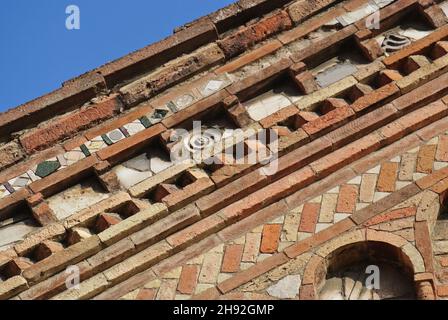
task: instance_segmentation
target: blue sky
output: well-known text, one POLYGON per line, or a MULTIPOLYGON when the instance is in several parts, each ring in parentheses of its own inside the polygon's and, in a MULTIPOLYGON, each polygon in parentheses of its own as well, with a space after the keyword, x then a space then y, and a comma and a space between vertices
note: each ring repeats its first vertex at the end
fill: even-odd
POLYGON ((102 0, 0 0, 0 113, 58 88, 62 82, 170 35, 174 28, 234 2, 234 0, 102 0), (65 23, 68 16, 65 12, 67 7, 73 4, 80 8, 81 26, 80 30, 66 30, 65 23))

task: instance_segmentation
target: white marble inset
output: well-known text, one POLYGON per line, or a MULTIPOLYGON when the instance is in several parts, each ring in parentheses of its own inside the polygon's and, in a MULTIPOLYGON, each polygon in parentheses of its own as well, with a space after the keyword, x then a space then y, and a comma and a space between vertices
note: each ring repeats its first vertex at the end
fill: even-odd
POLYGON ((369 3, 365 5, 354 11, 350 12, 347 13, 337 18, 337 19, 344 27, 354 23, 370 15, 379 10, 379 7, 374 3, 369 3))
POLYGON ((133 136, 134 135, 146 129, 141 123, 140 120, 136 120, 132 122, 125 125, 124 124, 124 128, 128 131, 129 135, 133 136))
POLYGON ((66 161, 66 166, 69 166, 85 158, 85 154, 83 153, 79 147, 67 152, 63 155, 63 157, 66 161))
POLYGON ((152 176, 153 175, 151 171, 143 172, 139 171, 124 167, 125 166, 119 165, 114 170, 117 176, 118 180, 120 184, 123 188, 127 189, 152 176))
POLYGON ((279 94, 268 93, 258 97, 255 100, 249 101, 246 105, 247 110, 250 116, 253 120, 257 121, 261 120, 282 109, 292 104, 290 100, 283 95, 279 94))
POLYGON ((94 153, 102 149, 107 147, 107 145, 104 141, 101 136, 99 136, 92 139, 92 140, 87 142, 85 145, 91 153, 94 153))

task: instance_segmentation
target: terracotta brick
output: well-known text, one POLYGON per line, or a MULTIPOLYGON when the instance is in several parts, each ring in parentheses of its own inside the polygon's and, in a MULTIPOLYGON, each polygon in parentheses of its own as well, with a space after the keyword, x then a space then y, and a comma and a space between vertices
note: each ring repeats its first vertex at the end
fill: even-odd
POLYGON ((95 225, 95 232, 100 233, 106 230, 112 226, 119 224, 122 220, 120 216, 118 214, 105 213, 101 214, 100 214, 96 220, 95 225))
POLYGON ((27 280, 20 276, 15 276, 5 281, 0 284, 0 299, 2 300, 6 300, 11 298, 14 296, 27 288, 27 280))
POLYGON ((435 192, 439 194, 443 194, 448 188, 448 178, 447 180, 446 178, 442 180, 433 185, 430 190, 435 192))
POLYGON ((302 61, 306 62, 311 59, 316 55, 329 48, 334 45, 342 43, 347 40, 355 34, 359 30, 355 26, 351 25, 342 29, 337 32, 330 35, 310 45, 299 52, 293 54, 291 59, 295 62, 300 62, 302 61))
POLYGON ((20 144, 15 141, 11 141, 0 147, 0 169, 2 170, 16 163, 21 160, 25 157, 25 153, 20 145, 20 144))
POLYGON ((432 27, 436 29, 441 27, 446 24, 448 20, 444 12, 441 7, 437 5, 433 5, 423 11, 424 15, 427 19, 431 25, 432 27))
POLYGON ((203 71, 213 67, 224 60, 224 54, 217 44, 213 43, 206 46, 202 47, 190 54, 182 56, 173 60, 161 67, 131 83, 120 88, 122 99, 126 106, 131 107, 151 98, 157 94, 203 71))
POLYGON ((47 203, 42 203, 32 208, 32 213, 34 218, 43 226, 50 224, 54 222, 57 222, 58 220, 56 216, 47 203))
POLYGON ((448 168, 444 168, 439 170, 438 170, 431 174, 416 181, 416 184, 423 190, 427 189, 435 185, 435 184, 448 177, 448 168))
POLYGON ((336 210, 336 212, 341 213, 353 213, 355 209, 358 195, 358 187, 355 185, 344 185, 340 187, 340 189, 336 210))
POLYGON ((355 114, 353 110, 349 107, 342 107, 334 110, 328 113, 317 119, 306 124, 302 127, 305 131, 305 132, 311 136, 314 136, 318 134, 323 134, 329 130, 333 129, 339 126, 350 119, 355 114))
MULTIPOLYGON (((134 233, 130 237, 134 244, 138 247, 146 247, 153 244, 178 231, 186 227, 191 225, 200 219, 199 211, 196 209, 194 205, 190 205, 177 211, 139 231, 134 233)), ((185 237, 179 237, 181 242, 185 237)))
POLYGON ((448 257, 446 256, 442 256, 444 257, 439 257, 439 261, 441 266, 444 267, 448 267, 448 257))
POLYGON ((111 88, 123 80, 129 79, 155 68, 182 54, 188 53, 201 46, 217 39, 216 27, 208 20, 197 23, 163 40, 150 45, 124 57, 107 64, 97 69, 105 78, 109 87, 111 88))
POLYGON ((366 136, 346 146, 341 148, 317 161, 311 164, 311 166, 318 176, 325 176, 359 159, 364 156, 368 155, 373 151, 379 148, 380 144, 381 138, 377 133, 373 133, 366 136))
POLYGON ((306 252, 310 249, 320 245, 321 244, 351 229, 356 224, 350 219, 345 219, 336 223, 328 228, 321 231, 311 237, 297 243, 289 247, 284 251, 286 255, 292 259, 306 252))
POLYGON ((351 106, 355 112, 360 112, 381 103, 384 103, 399 95, 399 89, 395 83, 390 83, 370 93, 369 93, 355 101, 351 106))
POLYGON ((10 262, 6 264, 2 272, 7 278, 10 278, 16 276, 22 275, 23 272, 33 266, 33 264, 31 260, 27 258, 21 257, 16 257, 18 258, 13 258, 10 262))
POLYGON ((397 110, 392 105, 388 104, 372 111, 366 114, 351 120, 350 122, 335 130, 334 130, 326 135, 332 142, 334 148, 338 148, 363 136, 368 134, 386 124, 397 116, 397 110))
POLYGON ((444 161, 444 162, 448 161, 448 136, 446 135, 442 135, 440 136, 439 137, 439 142, 437 146, 437 151, 436 155, 435 160, 440 161, 444 161))
POLYGON ((202 300, 216 300, 221 294, 216 287, 211 287, 213 288, 208 289, 201 293, 192 297, 191 300, 197 300, 195 301, 202 300))
MULTIPOLYGON (((115 285, 124 281, 141 272, 147 271, 152 266, 166 258, 172 254, 172 248, 164 240, 158 243, 145 249, 125 260, 124 260, 103 272, 110 284, 115 285)), ((174 286, 173 292, 176 288, 174 286)))
POLYGON ((377 175, 373 174, 366 174, 362 175, 362 181, 360 186, 360 190, 359 199, 361 202, 368 203, 373 202, 375 190, 376 188, 377 179, 377 175))
POLYGON ((409 154, 409 153, 403 155, 401 161, 398 178, 402 181, 412 181, 413 179, 413 174, 415 170, 416 166, 417 156, 416 154, 409 154))
POLYGON ((428 224, 426 221, 415 222, 415 238, 416 246, 422 256, 425 263, 425 270, 428 272, 433 272, 434 270, 433 256, 433 252, 431 236, 429 231, 428 224))
POLYGON ((262 239, 260 248, 260 252, 263 253, 273 253, 277 252, 278 247, 280 239, 281 229, 282 231, 282 225, 273 224, 269 224, 264 226, 262 235, 262 239))
POLYGON ((189 295, 193 294, 196 287, 196 285, 199 273, 199 267, 196 265, 186 265, 182 267, 182 270, 177 289, 181 294, 185 294, 189 295))
POLYGON ((41 193, 37 193, 32 195, 26 199, 27 203, 28 204, 30 208, 34 207, 40 204, 44 201, 44 198, 42 194, 41 193))
POLYGON ((444 74, 439 77, 422 85, 410 92, 403 95, 395 100, 393 103, 396 108, 401 111, 408 110, 414 110, 416 107, 424 105, 436 100, 444 96, 446 92, 446 87, 442 84, 448 82, 448 74, 444 74))
POLYGON ((389 67, 393 67, 406 58, 411 55, 417 54, 421 52, 429 47, 433 44, 445 38, 448 34, 448 26, 443 26, 435 31, 429 35, 413 43, 409 46, 400 51, 395 53, 390 56, 385 58, 383 61, 384 64, 389 67))
POLYGON ((351 216, 351 219, 358 225, 363 223, 374 217, 379 214, 408 199, 420 192, 420 189, 415 184, 411 184, 407 186, 378 201, 367 207, 358 211, 351 216))
POLYGON ((250 97, 252 93, 256 93, 259 88, 263 86, 268 82, 277 78, 281 73, 286 72, 293 63, 289 58, 284 58, 276 62, 254 74, 248 76, 236 82, 226 89, 233 95, 237 95, 240 100, 244 100, 250 97))
POLYGON ((447 54, 448 52, 448 41, 440 41, 436 43, 433 48, 432 51, 431 55, 433 59, 437 59, 447 54))
POLYGON ((359 46, 364 55, 368 60, 372 62, 376 60, 378 58, 384 54, 383 50, 380 45, 377 41, 376 39, 368 39, 363 41, 359 42, 359 46))
POLYGON ((260 59, 267 55, 271 54, 276 51, 282 47, 282 45, 279 41, 274 39, 274 40, 270 41, 262 46, 242 55, 242 56, 219 68, 215 72, 218 74, 234 72, 242 67, 260 59))
POLYGON ((40 243, 45 240, 49 239, 53 239, 60 238, 64 236, 66 232, 66 230, 62 224, 51 224, 36 231, 35 233, 31 234, 22 241, 14 246, 14 250, 20 255, 25 255, 27 254, 40 243))
POLYGON ((223 209, 220 214, 226 221, 226 223, 232 223, 248 216, 260 209, 272 203, 277 201, 302 188, 315 180, 315 176, 313 171, 309 167, 305 167, 263 188, 223 209))
POLYGON ((152 289, 146 289, 144 288, 140 290, 136 298, 136 300, 143 300, 145 301, 154 300, 156 295, 156 290, 152 289))
POLYGON ((183 207, 193 201, 194 201, 202 196, 207 194, 211 192, 216 188, 213 182, 210 178, 206 177, 207 178, 201 178, 193 183, 178 191, 170 194, 163 198, 163 203, 165 203, 169 209, 174 211, 183 207))
POLYGON ((178 112, 170 116, 162 121, 163 125, 167 128, 171 128, 189 120, 193 118, 196 120, 200 120, 200 116, 205 112, 214 108, 222 104, 222 101, 228 97, 229 95, 226 90, 222 90, 178 112))
POLYGON ((256 262, 256 258, 258 257, 258 253, 260 252, 261 238, 261 234, 257 233, 248 233, 246 236, 246 241, 242 258, 243 263, 244 262, 256 262))
POLYGON ((174 247, 180 247, 182 248, 192 243, 202 239, 211 234, 220 230, 225 226, 225 222, 219 215, 213 215, 197 222, 177 233, 167 238, 167 242, 174 247))
POLYGON ((415 216, 416 212, 416 208, 414 207, 410 207, 406 208, 403 208, 395 210, 382 214, 378 215, 371 219, 367 221, 364 225, 367 226, 371 226, 379 224, 385 222, 404 218, 412 216, 415 216))
POLYGON ((62 244, 58 242, 50 241, 47 240, 42 243, 35 249, 34 254, 34 258, 38 261, 40 261, 52 255, 53 254, 58 252, 64 250, 64 248, 62 244))
POLYGON ((380 72, 378 76, 378 85, 382 87, 392 82, 397 81, 403 78, 399 71, 390 69, 385 69, 380 72))
POLYGON ((431 123, 443 117, 448 114, 448 107, 440 101, 437 101, 415 111, 409 114, 404 116, 397 121, 400 125, 408 131, 414 131, 431 123))
POLYGON ((299 299, 302 300, 316 300, 317 298, 317 294, 314 285, 304 285, 300 288, 299 299))
POLYGON ((328 139, 322 138, 313 141, 295 150, 293 150, 281 157, 278 162, 278 167, 276 172, 275 177, 281 176, 292 173, 297 170, 303 167, 311 162, 316 160, 329 153, 332 145, 328 139))
POLYGON ((307 71, 294 76, 294 80, 303 94, 310 94, 319 89, 319 87, 316 81, 314 76, 311 72, 307 71))
POLYGON ((91 299, 93 300, 111 300, 118 299, 130 292, 157 278, 153 271, 150 269, 135 275, 111 288, 108 289, 91 299))
POLYGON ((240 30, 233 34, 218 42, 227 57, 233 57, 245 51, 257 43, 276 33, 292 28, 292 22, 288 14, 284 11, 280 11, 279 13, 263 19, 256 23, 240 30))
POLYGON ((377 190, 380 192, 394 192, 395 190, 395 183, 397 178, 398 172, 399 164, 394 162, 386 162, 381 165, 381 170, 378 179, 377 186, 377 190))
POLYGON ((96 254, 85 260, 89 263, 89 268, 85 270, 82 274, 83 275, 87 273, 97 273, 101 272, 126 259, 136 253, 135 247, 131 240, 127 239, 122 240, 110 245, 96 254))
POLYGON ((431 124, 431 126, 424 127, 420 129, 415 134, 419 136, 418 137, 424 141, 428 141, 432 139, 434 137, 443 134, 447 131, 448 127, 448 120, 445 116, 439 120, 435 121, 431 124))
POLYGON ((41 97, 10 110, 2 114, 0 121, 0 136, 7 136, 8 134, 39 123, 56 115, 66 112, 82 105, 97 95, 97 89, 104 88, 104 78, 93 71, 78 78, 66 83, 63 87, 41 97))
POLYGON ((29 185, 30 189, 35 193, 41 193, 45 196, 50 196, 69 185, 81 179, 93 171, 93 167, 99 160, 94 156, 89 157, 81 160, 69 167, 61 170, 43 179, 34 182, 29 185))
POLYGON ((221 272, 228 273, 234 273, 240 271, 240 265, 243 253, 244 247, 245 246, 241 245, 235 244, 237 245, 230 245, 226 246, 225 252, 222 264, 221 271, 221 272))
POLYGON ((282 253, 278 253, 268 258, 248 269, 238 273, 233 277, 223 282, 218 285, 219 290, 223 293, 227 293, 257 277, 289 261, 289 259, 286 255, 282 253))
POLYGON ((44 280, 58 272, 65 269, 69 265, 73 265, 98 252, 102 249, 100 239, 94 235, 93 237, 74 245, 62 251, 55 253, 50 257, 37 263, 23 273, 23 276, 31 283, 36 283, 44 280))
POLYGON ((117 114, 122 106, 121 101, 116 97, 114 96, 110 98, 81 110, 54 120, 20 137, 20 142, 28 154, 29 153, 33 153, 43 149, 67 138, 70 137, 80 131, 93 126, 100 122, 112 117, 117 114))
POLYGON ((314 233, 315 231, 316 225, 318 221, 320 209, 320 204, 314 203, 306 203, 303 208, 301 215, 301 220, 300 222, 298 231, 301 232, 314 233))
POLYGON ((283 44, 288 44, 294 41, 303 37, 319 28, 324 24, 328 22, 345 13, 344 8, 340 7, 332 8, 318 16, 312 18, 302 22, 296 27, 289 31, 284 32, 279 35, 278 38, 283 44))
POLYGON ((124 157, 128 156, 140 148, 150 143, 152 139, 162 133, 166 128, 161 124, 157 124, 130 137, 122 140, 118 142, 113 145, 108 147, 101 150, 97 153, 98 157, 102 160, 107 160, 113 163, 118 160, 124 157))
POLYGON ((288 7, 288 11, 293 21, 297 24, 308 18, 313 15, 322 10, 328 6, 332 5, 336 0, 311 0, 313 1, 305 0, 295 1, 291 6, 288 7))
MULTIPOLYGON (((46 280, 34 285, 19 295, 22 300, 40 300, 49 299, 53 296, 65 290, 66 290, 66 283, 67 275, 64 270, 56 275, 51 277, 46 280)), ((89 264, 84 261, 75 265, 80 269, 81 280, 90 268, 89 264)))
MULTIPOLYGON (((124 114, 120 114, 118 117, 105 122, 95 127, 90 129, 85 132, 85 136, 87 140, 91 140, 97 137, 110 132, 113 130, 124 126, 124 125, 134 121, 150 113, 155 108, 149 103, 144 103, 137 108, 130 111, 124 114)), ((80 146, 79 145, 73 147, 80 146)))
POLYGON ((441 297, 447 297, 448 295, 448 285, 439 285, 437 288, 437 295, 441 297))
POLYGON ((433 169, 433 165, 435 158, 436 150, 437 146, 433 145, 425 145, 420 148, 417 159, 417 164, 416 171, 419 172, 424 173, 428 173, 426 174, 432 173, 433 169))
POLYGON ((261 174, 259 170, 256 170, 230 183, 210 194, 203 197, 196 202, 197 205, 203 215, 209 215, 242 198, 257 190, 262 186, 266 185, 268 181, 268 176, 261 174))
POLYGON ((291 106, 284 108, 277 112, 259 121, 259 122, 263 128, 269 128, 279 123, 280 122, 284 121, 291 117, 292 117, 298 113, 298 109, 295 105, 291 105, 291 106))

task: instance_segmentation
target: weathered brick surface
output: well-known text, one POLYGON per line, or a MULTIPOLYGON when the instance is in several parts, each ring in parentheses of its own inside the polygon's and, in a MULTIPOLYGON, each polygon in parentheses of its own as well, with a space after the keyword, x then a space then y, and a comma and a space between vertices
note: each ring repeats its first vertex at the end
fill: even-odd
POLYGON ((335 0, 311 0, 313 1, 305 0, 301 0, 294 3, 288 7, 288 12, 295 23, 300 23, 305 19, 335 2, 335 0))
POLYGON ((193 25, 161 41, 148 46, 122 58, 107 64, 97 69, 104 77, 109 87, 112 87, 121 81, 128 79, 152 69, 182 54, 191 52, 202 45, 211 42, 217 38, 216 30, 213 24, 208 21, 204 21, 193 25))
POLYGON ((218 42, 227 57, 232 57, 246 50, 255 44, 274 34, 292 27, 292 22, 288 14, 284 11, 280 11, 280 12, 270 17, 262 19, 262 20, 241 30, 218 42))
POLYGON ((417 54, 430 46, 435 43, 445 38, 448 34, 448 27, 444 26, 431 34, 430 35, 415 42, 411 45, 403 49, 384 59, 383 62, 386 66, 391 67, 395 66, 401 61, 410 55, 417 54))
POLYGON ((28 154, 41 150, 69 137, 84 129, 91 127, 102 121, 112 117, 119 112, 122 103, 115 97, 106 99, 105 101, 93 105, 81 110, 51 121, 28 133, 20 137, 20 142, 28 154))
POLYGON ((356 186, 352 185, 343 185, 341 188, 337 204, 336 211, 342 213, 352 213, 354 212, 357 199, 358 195, 358 189, 356 186))
POLYGON ((282 226, 277 224, 272 224, 270 225, 266 225, 263 230, 260 251, 263 253, 275 253, 277 250, 282 226))
POLYGON ((5 136, 12 132, 22 130, 28 126, 35 125, 58 114, 64 113, 82 105, 89 100, 95 97, 99 88, 104 87, 104 78, 96 73, 92 72, 68 82, 61 88, 51 93, 24 104, 14 109, 9 110, 0 117, 0 136, 5 136))
POLYGON ((86 240, 70 247, 53 255, 49 258, 41 261, 31 267, 24 272, 23 275, 30 283, 35 283, 44 280, 50 276, 66 268, 68 265, 75 264, 88 257, 96 253, 102 249, 101 243, 98 237, 94 236, 86 240))
POLYGON ((221 61, 225 57, 217 45, 214 44, 206 47, 185 57, 182 57, 169 63, 160 69, 120 89, 125 103, 130 106, 149 98, 170 86, 171 86, 201 71, 205 68, 209 68, 221 61))
POLYGON ((223 260, 222 265, 221 271, 227 273, 234 273, 239 271, 239 268, 242 257, 244 246, 242 245, 230 245, 226 247, 226 248, 223 260))
POLYGON ((21 147, 17 142, 13 141, 9 142, 4 145, 0 146, 0 170, 2 170, 16 163, 22 159, 24 158, 25 154, 21 147))
POLYGON ((299 226, 298 231, 301 232, 314 233, 319 216, 320 206, 320 204, 316 203, 306 203, 303 208, 303 209, 299 226))
MULTIPOLYGON (((22 299, 175 299, 196 298, 217 299, 272 298, 266 294, 230 292, 253 279, 250 289, 260 284, 256 278, 278 267, 268 278, 274 284, 282 273, 302 259, 286 264, 290 258, 316 251, 318 255, 307 266, 324 274, 322 259, 341 246, 361 241, 385 241, 400 247, 414 263, 419 297, 427 298, 432 295, 433 269, 431 236, 439 209, 447 194, 446 150, 447 114, 446 27, 432 1, 398 0, 381 9, 381 31, 366 30, 364 18, 343 28, 336 18, 365 5, 366 0, 353 0, 341 3, 331 0, 302 1, 272 0, 243 0, 222 10, 177 29, 173 36, 64 84, 64 89, 30 104, 30 109, 2 114, 5 125, 0 158, 0 182, 5 183, 41 163, 151 113, 154 108, 165 108, 184 91, 203 98, 204 85, 214 88, 216 76, 228 73, 229 86, 178 111, 173 111, 158 124, 111 145, 69 167, 31 184, 0 200, 0 217, 10 218, 19 209, 27 209, 34 220, 45 226, 14 245, 14 250, 0 255, 0 266, 7 277, 16 276, 0 283, 0 297, 22 299), (115 165, 146 167, 147 161, 132 158, 143 153, 152 156, 152 147, 160 142, 169 149, 168 132, 178 128, 190 128, 193 120, 207 121, 224 111, 224 127, 276 128, 280 135, 278 171, 267 177, 257 170, 261 164, 210 168, 200 166, 201 173, 185 186, 174 185, 193 165, 175 165, 141 182, 126 192, 120 192, 114 170, 115 165), (409 13, 423 14, 437 28, 434 32, 389 56, 358 67, 356 72, 325 88, 317 86, 315 80, 316 68, 350 44, 357 45, 371 61, 382 52, 373 37, 396 26, 409 13), (58 222, 48 206, 49 197, 90 176, 97 176, 111 197, 58 222), (265 94, 279 93, 289 97, 291 105, 257 122, 249 117, 246 101, 265 94), (65 291, 64 268, 73 264, 81 268, 81 288, 65 291), (281 79, 298 88, 299 94, 276 88, 281 79), (123 204, 133 202, 140 211, 130 216, 120 209, 123 204), (41 151, 14 167, 8 168, 26 157, 19 144, 11 139, 17 139, 29 155, 41 151), (97 97, 119 91, 120 97, 112 96, 103 101, 97 97), (416 194, 427 188, 432 191, 424 191, 418 206, 416 194), (163 91, 188 79, 186 83, 172 90, 163 91), (26 129, 18 134, 8 135, 17 129, 26 129)), ((318 299, 313 270, 303 275, 299 298, 318 299)), ((437 258, 437 269, 445 264, 442 256, 437 258)))
POLYGON ((390 162, 389 162, 382 164, 380 174, 378 179, 377 186, 378 191, 383 192, 391 192, 395 191, 395 182, 397 178, 398 170, 398 163, 390 162))
POLYGON ((184 294, 193 294, 196 286, 196 283, 199 272, 198 267, 194 265, 187 265, 182 268, 182 271, 177 290, 181 293, 184 294))

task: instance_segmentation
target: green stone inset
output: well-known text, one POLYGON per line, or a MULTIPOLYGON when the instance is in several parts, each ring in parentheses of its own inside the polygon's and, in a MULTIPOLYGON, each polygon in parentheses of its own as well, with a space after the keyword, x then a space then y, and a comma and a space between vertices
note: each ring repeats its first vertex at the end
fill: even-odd
POLYGON ((103 135, 101 136, 104 142, 109 146, 114 144, 112 140, 106 135, 103 135))
POLYGON ((41 178, 42 178, 46 177, 55 172, 61 167, 61 164, 57 161, 46 161, 41 163, 37 166, 37 168, 35 174, 41 178))
POLYGON ((152 127, 150 126, 152 125, 150 120, 145 116, 144 116, 139 119, 142 125, 146 128, 152 127))
POLYGON ((91 156, 91 154, 88 148, 87 148, 84 144, 80 146, 81 151, 84 153, 85 157, 87 157, 91 156))

